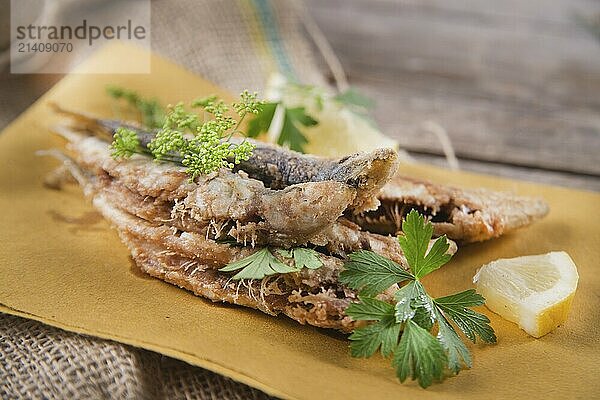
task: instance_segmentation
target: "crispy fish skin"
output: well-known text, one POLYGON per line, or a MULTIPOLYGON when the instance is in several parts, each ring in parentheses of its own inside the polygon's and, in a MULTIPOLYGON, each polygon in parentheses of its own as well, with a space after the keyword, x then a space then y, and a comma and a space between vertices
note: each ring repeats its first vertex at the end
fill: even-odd
MULTIPOLYGON (((230 274, 219 272, 219 268, 230 262, 246 257, 259 249, 222 244, 188 232, 175 232, 166 226, 154 226, 148 222, 122 211, 114 204, 107 201, 101 193, 93 198, 94 205, 117 230, 122 240, 128 247, 137 265, 148 274, 189 290, 198 295, 217 302, 225 302, 255 308, 272 315, 283 314, 303 324, 349 332, 361 324, 345 315, 345 309, 357 299, 357 293, 339 283, 339 274, 343 269, 343 259, 317 253, 323 265, 315 270, 304 268, 299 271, 250 281, 233 281, 230 274)), ((396 284, 378 297, 382 300, 392 302, 396 284)), ((280 258, 282 262, 291 262, 280 258)))
MULTIPOLYGON (((250 245, 240 248, 221 242, 210 239, 205 230, 198 232, 181 230, 182 226, 178 227, 167 224, 159 224, 141 218, 129 213, 106 192, 101 191, 93 195, 93 205, 102 213, 104 217, 113 222, 120 230, 158 244, 164 248, 174 251, 186 257, 201 259, 203 264, 221 267, 252 254, 255 250, 250 245)), ((334 224, 332 234, 339 235, 337 240, 325 246, 329 253, 344 256, 350 252, 362 249, 370 250, 395 261, 401 265, 406 265, 406 260, 398 242, 395 238, 354 230, 345 223, 334 224), (344 248, 336 248, 332 246, 339 246, 344 248)), ((453 255, 456 251, 456 245, 450 241, 449 253, 453 255)), ((324 234, 330 234, 327 230, 324 234)))
POLYGON ((397 173, 378 195, 381 205, 377 210, 350 217, 365 229, 386 234, 393 234, 401 230, 401 220, 413 207, 430 217, 436 235, 446 234, 449 238, 461 243, 470 243, 491 239, 525 226, 545 216, 550 209, 543 199, 512 195, 514 194, 482 189, 462 189, 410 178, 397 173))
MULTIPOLYGON (((186 231, 199 234, 204 237, 214 239, 224 239, 228 237, 233 237, 240 243, 248 245, 290 247, 294 244, 305 245, 309 244, 323 247, 331 254, 343 257, 352 252, 363 249, 371 250, 403 265, 406 261, 396 238, 364 231, 357 225, 343 218, 338 219, 331 227, 324 229, 305 243, 298 243, 282 240, 282 235, 273 235, 259 229, 256 223, 237 224, 233 221, 209 222, 199 222, 188 215, 179 213, 173 218, 171 203, 160 202, 153 198, 135 193, 123 186, 117 181, 110 181, 107 185, 99 187, 94 190, 100 194, 110 203, 116 205, 119 209, 152 223, 167 225, 181 231, 186 231)), ((452 243, 452 252, 456 251, 454 243, 452 243)))
POLYGON ((362 231, 359 226, 346 220, 336 221, 351 201, 355 190, 342 183, 333 181, 311 182, 289 186, 282 190, 276 191, 265 188, 262 182, 247 178, 244 172, 233 173, 224 171, 200 178, 193 184, 181 168, 172 164, 156 163, 145 157, 138 157, 122 162, 112 158, 106 142, 71 131, 62 132, 70 141, 68 146, 72 151, 78 164, 92 176, 95 182, 95 190, 103 190, 103 194, 110 197, 113 203, 119 204, 129 212, 145 219, 170 225, 179 229, 211 235, 210 228, 230 235, 243 244, 270 245, 289 248, 293 246, 311 244, 326 247, 331 253, 343 256, 358 249, 370 249, 398 262, 404 261, 397 239, 362 231))
MULTIPOLYGON (((345 308, 357 298, 355 292, 339 284, 338 276, 343 267, 343 259, 319 254, 323 266, 316 270, 303 269, 298 272, 269 277, 259 281, 236 282, 231 280, 231 274, 219 272, 219 268, 233 261, 247 257, 260 248, 233 246, 208 239, 202 234, 183 231, 160 221, 151 222, 135 215, 135 213, 148 217, 155 214, 154 205, 155 200, 145 198, 130 190, 117 181, 111 181, 104 169, 98 169, 96 163, 90 163, 88 173, 88 193, 93 199, 93 204, 117 230, 124 243, 128 246, 137 265, 146 273, 192 291, 196 294, 215 301, 228 302, 258 309, 272 315, 283 314, 303 324, 349 332, 359 325, 345 314, 345 308), (141 203, 130 202, 131 198, 111 197, 110 192, 136 194, 141 203), (127 203, 127 207, 133 206, 134 214, 126 212, 123 203, 127 203), (94 185, 94 178, 99 182, 94 185)), ((161 197, 163 202, 171 197, 164 192, 153 187, 152 193, 161 197)), ((168 181, 163 183, 177 192, 179 186, 174 186, 168 181)), ((137 180, 149 184, 152 180, 142 176, 137 180)), ((392 301, 391 293, 381 295, 382 299, 392 301)))
MULTIPOLYGON (((122 240, 129 248, 136 264, 144 271, 151 275, 192 291, 196 294, 215 301, 226 302, 256 308, 268 314, 275 315, 282 313, 303 324, 307 323, 318 327, 331 328, 349 332, 355 327, 355 322, 344 314, 345 309, 356 297, 356 293, 338 284, 338 276, 343 267, 343 261, 337 258, 319 254, 323 266, 316 270, 303 269, 299 271, 257 281, 243 282, 232 281, 230 275, 217 271, 226 263, 246 257, 259 249, 222 244, 185 232, 179 236, 164 226, 153 227, 145 221, 120 211, 115 205, 107 202, 101 194, 94 198, 94 205, 117 230, 122 240)), ((391 295, 383 295, 383 299, 392 300, 391 295)))
MULTIPOLYGON (((357 193, 351 207, 357 212, 374 209, 380 204, 375 196, 396 171, 399 165, 398 154, 392 148, 382 148, 369 153, 358 153, 335 160, 302 154, 290 150, 249 139, 243 139, 252 143, 255 147, 250 158, 237 164, 234 170, 241 170, 247 173, 250 177, 261 181, 268 187, 275 190, 302 183, 328 181, 342 182, 356 189, 357 193)), ((53 104, 54 110, 71 118, 78 129, 84 130, 106 140, 111 140, 118 127, 125 127, 136 132, 142 148, 147 149, 150 142, 155 137, 155 132, 145 130, 135 123, 97 118, 86 114, 68 111, 53 104)), ((173 153, 164 158, 176 162, 182 161, 180 155, 173 153)), ((239 139, 232 138, 233 143, 239 139)))
POLYGON ((396 171, 399 165, 398 156, 394 149, 384 148, 375 150, 369 153, 357 153, 335 160, 302 154, 297 152, 264 143, 253 141, 256 146, 251 157, 235 166, 234 170, 242 170, 250 176, 263 182, 270 188, 279 189, 304 182, 334 181, 343 182, 357 189, 357 196, 351 207, 355 213, 376 208, 379 204, 375 196, 396 171))
POLYGON ((166 253, 156 246, 126 234, 121 234, 122 241, 129 247, 135 262, 143 271, 152 276, 191 291, 195 294, 215 302, 225 302, 257 309, 271 315, 283 314, 302 324, 307 324, 323 328, 334 329, 350 333, 360 324, 345 315, 345 309, 354 299, 355 294, 341 290, 315 288, 314 294, 300 288, 293 289, 277 278, 265 279, 261 281, 239 282, 231 281, 228 276, 220 273, 216 269, 205 268, 193 261, 177 255, 166 253), (347 297, 340 298, 338 292, 346 294, 347 297))
MULTIPOLYGON (((272 315, 283 314, 303 324, 349 332, 362 324, 345 315, 345 309, 357 299, 357 293, 339 283, 339 274, 343 269, 343 259, 317 253, 323 265, 315 270, 304 268, 299 271, 265 278, 261 280, 240 282, 232 281, 231 275, 217 270, 233 261, 245 258, 260 248, 232 246, 214 241, 190 232, 180 232, 164 225, 154 225, 121 210, 99 193, 93 197, 93 204, 117 230, 124 243, 128 246, 137 265, 146 273, 192 291, 196 294, 215 301, 226 302, 255 308, 272 315)), ((379 296, 381 300, 392 302, 395 285, 379 296)), ((292 262, 279 258, 283 262, 292 262)))

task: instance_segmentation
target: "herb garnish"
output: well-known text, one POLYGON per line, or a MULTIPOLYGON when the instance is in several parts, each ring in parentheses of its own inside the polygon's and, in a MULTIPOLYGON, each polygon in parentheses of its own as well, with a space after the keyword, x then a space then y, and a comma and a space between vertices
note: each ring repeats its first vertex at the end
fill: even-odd
POLYGON ((283 123, 277 139, 277 145, 286 146, 295 151, 304 152, 304 146, 308 141, 304 134, 299 130, 299 126, 309 127, 318 124, 316 120, 306 113, 305 107, 300 107, 288 108, 284 106, 280 103, 266 103, 263 111, 256 116, 248 125, 248 137, 255 137, 264 132, 268 131, 278 107, 282 107, 283 111, 283 123))
POLYGON ((135 153, 140 153, 144 151, 141 148, 139 139, 135 131, 123 127, 119 127, 116 131, 113 136, 113 142, 110 147, 112 151, 111 155, 115 158, 127 158, 131 157, 135 153))
POLYGON ((294 261, 294 266, 290 266, 276 258, 268 248, 264 248, 251 255, 242 259, 229 264, 218 270, 224 272, 240 271, 231 278, 235 280, 244 279, 262 279, 266 276, 284 273, 296 272, 303 268, 316 269, 321 267, 322 263, 318 256, 316 251, 306 248, 296 248, 289 250, 278 249, 277 252, 282 258, 292 258, 294 261))
MULTIPOLYGON (((161 118, 162 124, 146 148, 142 148, 134 130, 122 127, 116 130, 111 147, 113 158, 127 158, 136 153, 151 155, 157 160, 176 161, 187 167, 186 172, 190 175, 192 180, 202 174, 207 174, 222 168, 233 168, 235 164, 249 159, 255 146, 244 139, 238 143, 234 143, 229 140, 236 134, 245 135, 239 128, 247 114, 257 114, 262 110, 263 102, 257 99, 257 94, 244 91, 240 97, 240 101, 231 105, 239 117, 238 121, 227 114, 230 107, 215 96, 195 100, 191 104, 191 108, 199 108, 203 110, 204 118, 196 113, 187 111, 182 102, 168 108, 161 118)), ((113 87, 110 92, 114 97, 126 99, 139 108, 145 120, 149 120, 151 124, 158 123, 158 112, 151 106, 152 102, 143 99, 133 92, 113 87)))
POLYGON ((374 103, 371 99, 361 94, 355 89, 351 88, 344 92, 333 96, 328 94, 323 90, 315 86, 292 83, 287 83, 283 90, 291 93, 291 97, 304 98, 303 105, 290 106, 283 100, 265 103, 263 110, 248 123, 248 137, 256 137, 269 130, 274 119, 281 118, 281 127, 277 135, 277 145, 286 146, 292 150, 304 153, 305 146, 309 141, 301 129, 317 125, 319 121, 307 111, 311 103, 315 105, 318 112, 323 110, 325 101, 332 101, 348 109, 357 115, 372 122, 368 114, 368 110, 373 107, 374 103))
POLYGON ((164 122, 165 110, 157 99, 146 99, 142 97, 134 91, 115 86, 109 86, 105 89, 109 95, 115 99, 119 100, 123 100, 131 107, 139 112, 143 124, 150 128, 160 128, 164 122))
POLYGON ((379 348, 383 356, 392 356, 392 364, 400 381, 404 382, 409 376, 424 388, 443 379, 447 369, 456 375, 463 366, 472 367, 470 354, 454 327, 454 323, 471 341, 476 342, 476 335, 485 342, 495 343, 496 337, 487 317, 468 308, 484 304, 484 298, 471 289, 447 297, 433 298, 427 294, 420 279, 448 262, 451 256, 446 253, 449 247, 447 239, 443 236, 437 239, 428 252, 428 248, 434 229, 430 222, 425 223, 424 217, 413 209, 402 224, 404 234, 398 238, 410 268, 410 273, 396 263, 371 251, 359 251, 351 254, 339 281, 359 291, 359 302, 351 304, 346 310, 347 315, 358 321, 373 321, 369 325, 356 329, 349 338, 352 342, 350 346, 352 357, 372 357, 379 348), (405 283, 395 294, 395 305, 380 300, 375 297, 396 283, 405 283))
POLYGON ((289 250, 278 249, 277 252, 280 255, 286 258, 293 258, 296 269, 306 268, 311 269, 316 269, 320 268, 323 264, 321 260, 320 260, 316 251, 308 248, 297 247, 289 250))

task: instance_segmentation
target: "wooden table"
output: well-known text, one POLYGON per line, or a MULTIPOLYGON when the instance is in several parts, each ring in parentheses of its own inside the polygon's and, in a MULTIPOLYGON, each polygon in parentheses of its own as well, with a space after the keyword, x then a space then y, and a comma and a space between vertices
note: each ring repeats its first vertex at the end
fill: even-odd
POLYGON ((308 8, 340 59, 352 85, 377 100, 376 118, 384 132, 394 137, 417 159, 436 164, 446 165, 438 138, 423 127, 426 121, 432 121, 443 127, 451 139, 462 169, 591 190, 600 191, 600 2, 582 0, 534 1, 509 0, 505 1, 411 0, 307 0, 308 8))

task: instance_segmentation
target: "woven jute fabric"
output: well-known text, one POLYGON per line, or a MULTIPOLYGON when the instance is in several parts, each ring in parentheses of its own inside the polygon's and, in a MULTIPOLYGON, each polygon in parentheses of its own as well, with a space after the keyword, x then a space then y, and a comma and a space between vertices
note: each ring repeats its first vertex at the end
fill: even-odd
MULTIPOLYGON (((34 321, 0 313, 0 397, 6 399, 265 399, 270 397, 264 393, 219 375, 155 353, 114 342, 63 331, 34 321)), ((304 32, 296 3, 283 0, 182 0, 174 1, 160 0, 152 2, 152 50, 234 92, 246 89, 262 91, 271 73, 287 65, 288 69, 280 72, 286 73, 301 82, 322 85, 324 80, 311 45, 304 32), (275 30, 260 31, 266 22, 274 25, 275 30)), ((28 88, 44 87, 35 83, 44 78, 32 76, 11 77, 3 80, 12 90, 0 90, 0 104, 4 105, 0 121, 4 125, 40 94, 28 88), (15 94, 24 98, 15 100, 15 94)), ((105 7, 111 7, 111 2, 106 2, 105 7)))
POLYGON ((162 1, 153 3, 152 14, 152 47, 154 51, 197 73, 234 93, 238 93, 245 89, 263 91, 270 74, 277 71, 287 73, 279 68, 277 53, 289 62, 295 79, 306 84, 324 85, 324 78, 316 62, 313 50, 304 33, 297 1, 277 0, 266 1, 260 0, 248 1, 212 0, 194 1, 190 0, 162 1), (257 3, 265 3, 270 6, 272 14, 261 17, 257 3), (274 17, 270 22, 275 23, 276 31, 261 28, 268 17, 274 17))
POLYGON ((159 354, 114 342, 72 333, 44 325, 38 322, 0 313, 0 398, 5 399, 222 399, 269 399, 266 394, 222 376, 159 354))

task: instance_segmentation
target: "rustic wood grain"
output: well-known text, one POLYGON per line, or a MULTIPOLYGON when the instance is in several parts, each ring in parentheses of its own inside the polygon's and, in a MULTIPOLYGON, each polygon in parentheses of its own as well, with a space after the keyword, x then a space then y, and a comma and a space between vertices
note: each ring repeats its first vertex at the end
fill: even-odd
MULTIPOLYGON (((544 170, 532 168, 514 166, 498 163, 483 162, 464 159, 460 161, 460 169, 466 171, 497 176, 505 178, 527 181, 539 184, 546 184, 586 190, 591 191, 600 191, 600 179, 594 176, 565 172, 544 170)), ((416 162, 434 165, 444 168, 448 168, 448 163, 444 157, 426 154, 419 154, 411 153, 416 162)))
POLYGON ((460 158, 554 171, 570 171, 594 177, 600 176, 600 42, 579 22, 579 17, 600 13, 600 3, 592 1, 502 1, 415 0, 411 1, 308 0, 309 9, 341 60, 353 84, 378 100, 376 117, 385 132, 397 138, 406 149, 441 155, 441 150, 434 135, 423 133, 423 121, 433 120, 446 129, 460 158))

